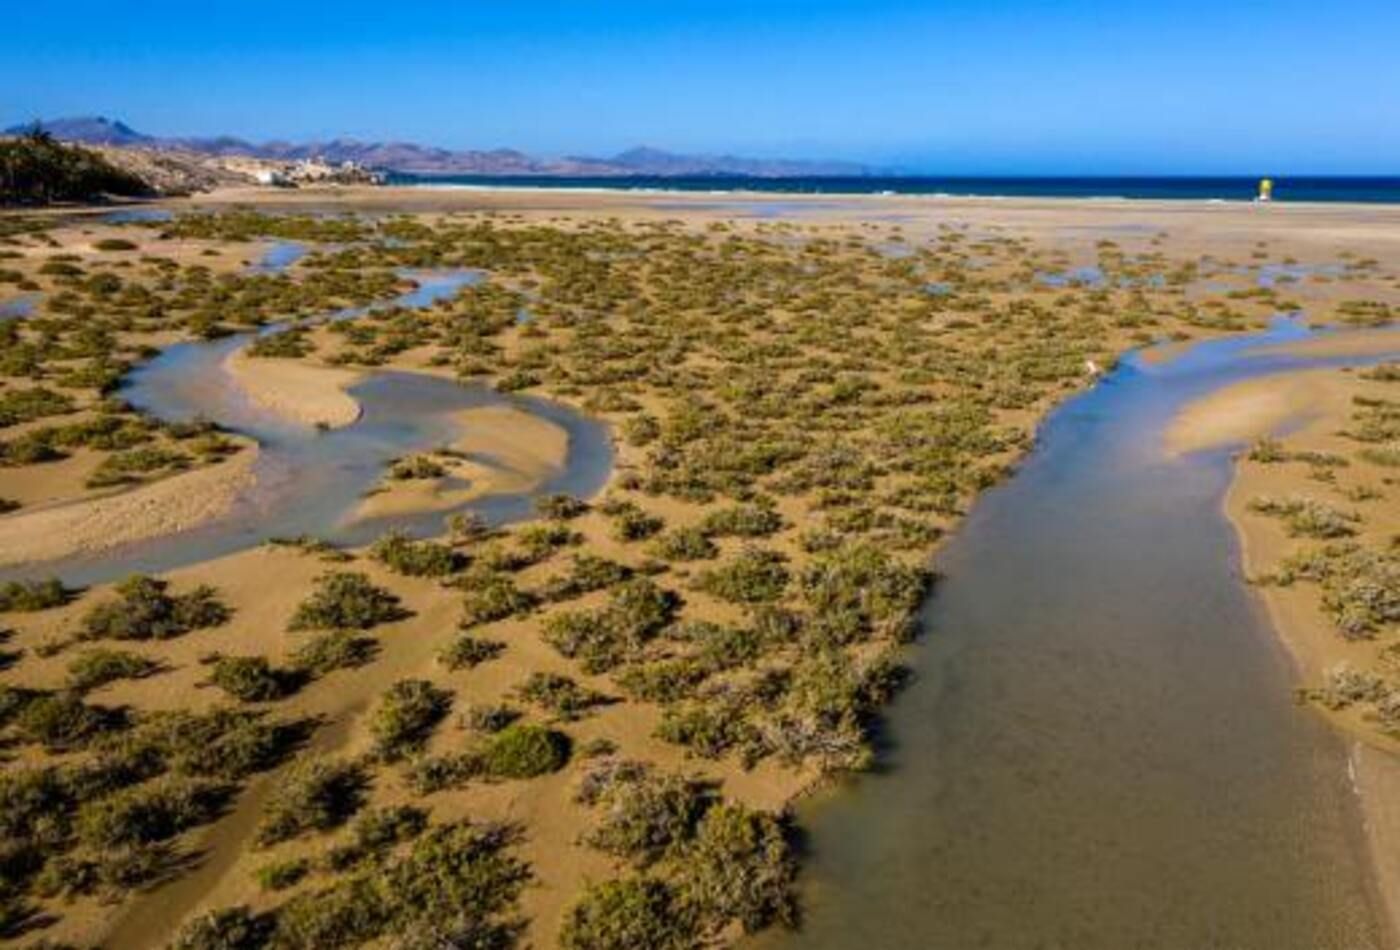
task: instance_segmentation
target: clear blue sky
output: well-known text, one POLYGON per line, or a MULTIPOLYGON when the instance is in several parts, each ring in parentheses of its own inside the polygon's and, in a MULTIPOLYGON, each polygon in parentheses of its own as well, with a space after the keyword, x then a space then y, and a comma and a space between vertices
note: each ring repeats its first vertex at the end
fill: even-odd
POLYGON ((512 146, 543 154, 606 153, 642 143, 678 150, 860 159, 934 173, 1262 173, 1400 173, 1400 0, 1108 2, 1004 0, 917 3, 888 0, 568 2, 265 2, 101 0, 55 3, 8 0, 0 29, 0 122, 103 113, 155 134, 234 134, 256 139, 349 136, 470 147, 512 146))

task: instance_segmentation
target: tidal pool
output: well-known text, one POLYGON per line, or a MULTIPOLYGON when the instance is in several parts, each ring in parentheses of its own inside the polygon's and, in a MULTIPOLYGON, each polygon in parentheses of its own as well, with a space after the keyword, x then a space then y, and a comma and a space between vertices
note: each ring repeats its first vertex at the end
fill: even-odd
POLYGON ((1339 365, 1345 361, 1249 356, 1249 347, 1307 334, 1298 322, 1280 320, 1268 334, 1204 343, 1160 367, 1131 357, 1097 386, 1055 411, 1040 430, 1038 447, 1014 478, 986 494, 935 561, 942 578, 921 613, 924 635, 910 653, 916 680, 889 712, 878 769, 802 806, 801 822, 809 831, 802 930, 760 941, 764 947, 966 950, 970 948, 1238 950, 1356 950, 1384 946, 1343 740, 1292 698, 1291 663, 1239 573, 1235 535, 1220 506, 1231 472, 1227 450, 1169 460, 1161 450, 1162 431, 1183 404, 1242 378, 1299 366, 1339 365))

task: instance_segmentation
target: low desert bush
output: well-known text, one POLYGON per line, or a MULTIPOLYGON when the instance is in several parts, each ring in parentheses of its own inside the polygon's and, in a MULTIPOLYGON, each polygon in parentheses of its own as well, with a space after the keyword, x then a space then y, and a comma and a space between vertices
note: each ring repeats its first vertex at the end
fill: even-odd
POLYGON ((267 702, 281 699, 298 689, 304 681, 304 675, 300 671, 276 669, 264 656, 218 656, 211 665, 209 682, 232 697, 244 702, 267 702))
POLYGON ((256 833, 256 841, 262 845, 270 845, 315 831, 327 831, 346 822, 363 804, 367 778, 362 767, 355 763, 325 758, 312 758, 295 763, 278 781, 265 803, 256 833))
POLYGON ((150 675, 160 668, 160 664, 156 661, 131 652, 105 649, 91 649, 81 653, 70 661, 67 668, 69 687, 75 690, 85 692, 118 680, 127 679, 139 679, 150 675))
POLYGON ((401 605, 400 599, 390 591, 374 585, 364 573, 332 571, 321 575, 316 580, 316 588, 310 597, 298 606, 289 624, 291 630, 318 629, 368 629, 380 624, 400 620, 410 615, 401 605))
POLYGON ((569 739, 562 733, 536 725, 525 723, 515 723, 492 735, 483 748, 482 759, 486 773, 493 777, 507 779, 527 779, 558 771, 568 762, 570 751, 569 739))
POLYGON ((505 642, 477 637, 467 634, 461 634, 438 653, 438 661, 451 671, 466 668, 471 668, 496 657, 505 649, 505 642))
POLYGON ((460 570, 465 564, 465 557, 449 546, 430 541, 414 541, 404 534, 392 531, 375 543, 370 550, 371 556, 399 574, 414 577, 443 577, 460 570))
POLYGON ((450 709, 452 696, 449 691, 441 689, 426 681, 409 679, 396 682, 384 694, 370 721, 370 731, 374 738, 376 754, 385 761, 398 761, 408 754, 421 750, 435 727, 446 715, 450 709))
POLYGON ((117 599, 94 606, 82 619, 80 636, 86 639, 143 640, 163 640, 179 636, 194 630, 218 626, 229 620, 231 612, 218 598, 214 588, 202 585, 184 594, 173 595, 168 592, 169 582, 143 575, 134 575, 116 586, 117 599))

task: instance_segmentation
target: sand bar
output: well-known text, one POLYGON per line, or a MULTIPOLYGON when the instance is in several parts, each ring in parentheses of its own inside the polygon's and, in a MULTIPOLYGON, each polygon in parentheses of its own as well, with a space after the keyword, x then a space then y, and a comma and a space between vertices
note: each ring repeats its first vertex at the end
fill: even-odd
POLYGON ((343 368, 313 365, 293 360, 249 356, 245 348, 233 352, 224 363, 224 368, 254 404, 293 423, 339 428, 354 423, 361 415, 361 405, 346 391, 364 378, 360 372, 343 368))

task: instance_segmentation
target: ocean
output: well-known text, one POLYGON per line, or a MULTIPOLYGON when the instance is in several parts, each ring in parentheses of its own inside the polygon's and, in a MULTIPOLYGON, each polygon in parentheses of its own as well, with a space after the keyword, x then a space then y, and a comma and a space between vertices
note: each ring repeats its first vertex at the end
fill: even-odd
MULTIPOLYGON (((395 173, 389 176, 390 184, 478 188, 521 188, 679 192, 718 194, 745 192, 833 195, 870 194, 969 196, 992 198, 1051 198, 1251 201, 1256 195, 1261 176, 1097 177, 883 177, 819 177, 761 178, 737 176, 628 176, 604 177, 443 175, 436 176, 395 173)), ((1358 177, 1274 176, 1273 199, 1278 202, 1400 203, 1400 176, 1358 177)))

